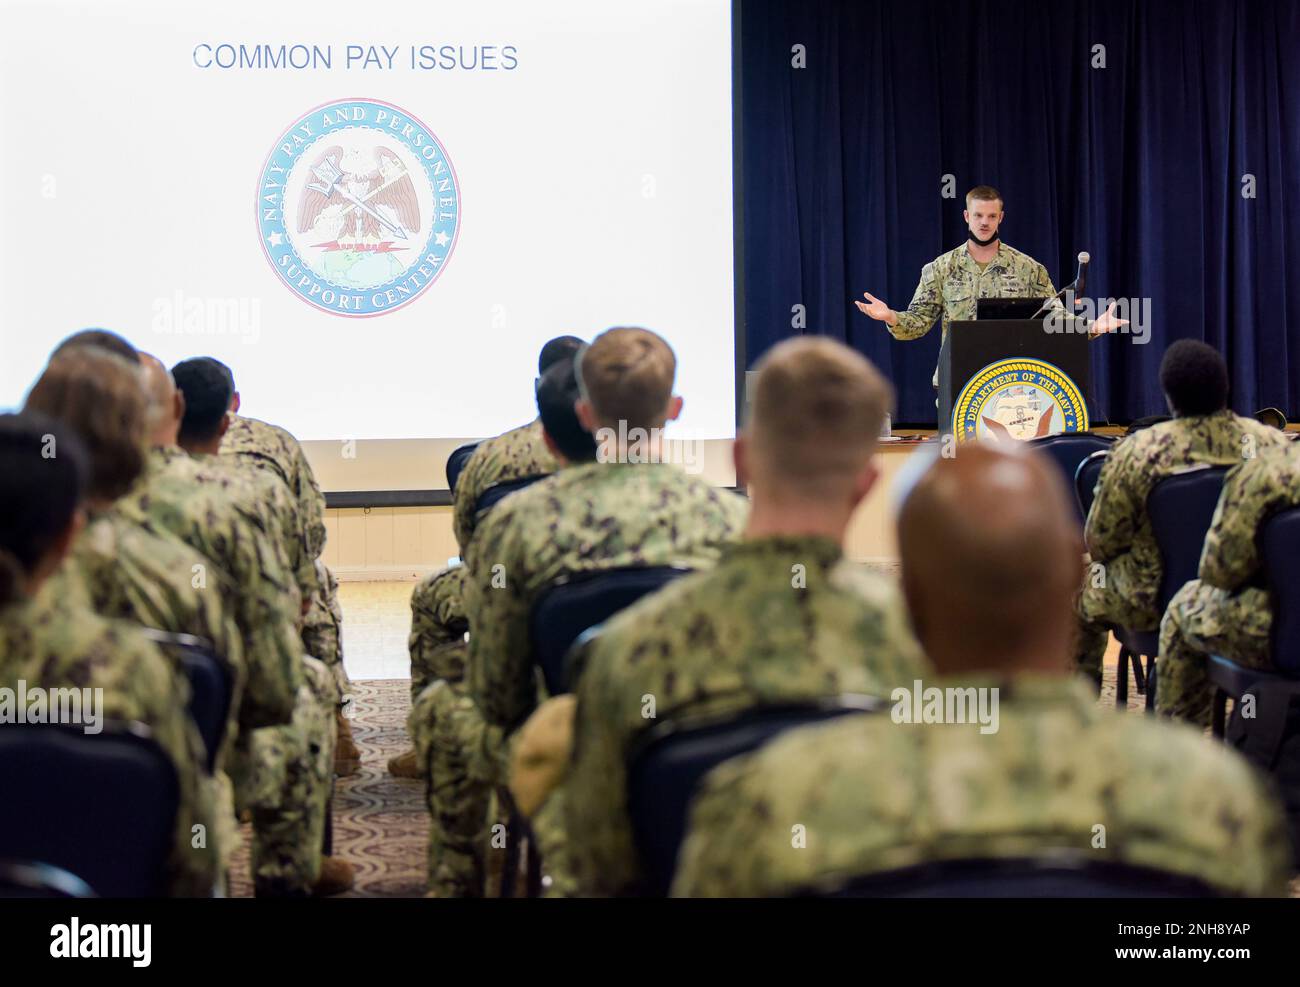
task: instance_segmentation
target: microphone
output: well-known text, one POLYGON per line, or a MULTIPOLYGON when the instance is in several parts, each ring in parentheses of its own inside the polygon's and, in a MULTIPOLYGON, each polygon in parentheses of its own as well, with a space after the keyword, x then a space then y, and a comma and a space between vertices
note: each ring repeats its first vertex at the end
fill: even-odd
POLYGON ((1038 310, 1030 318, 1035 319, 1049 308, 1053 302, 1057 300, 1069 290, 1074 289, 1077 294, 1082 294, 1084 287, 1087 267, 1090 262, 1090 254, 1084 250, 1077 255, 1078 267, 1076 278, 1074 282, 1061 288, 1052 296, 1044 301, 1038 310))
POLYGON ((1078 255, 1078 268, 1077 275, 1074 287, 1076 295, 1082 295, 1084 291, 1087 268, 1090 262, 1090 254, 1085 251, 1081 251, 1078 255))

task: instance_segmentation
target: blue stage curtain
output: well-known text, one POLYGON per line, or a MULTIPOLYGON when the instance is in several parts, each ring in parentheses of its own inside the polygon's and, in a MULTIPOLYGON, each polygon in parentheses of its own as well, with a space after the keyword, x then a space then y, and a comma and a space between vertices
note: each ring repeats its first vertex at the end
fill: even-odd
POLYGON ((1151 342, 1121 335, 1093 344, 1094 416, 1120 421, 1165 411, 1156 373, 1163 349, 1178 337, 1200 338, 1219 349, 1230 363, 1233 407, 1246 413, 1275 404, 1297 419, 1300 357, 1300 7, 1298 0, 803 0, 743 0, 741 7, 746 337, 750 365, 775 341, 804 331, 846 340, 888 373, 899 389, 898 421, 933 423, 934 393, 929 382, 941 340, 938 325, 921 341, 897 342, 851 304, 869 290, 898 310, 908 305, 924 264, 964 241, 963 196, 974 184, 994 184, 1005 196, 1004 241, 1042 261, 1058 287, 1073 280, 1078 250, 1092 253, 1086 295, 1151 299, 1151 342), (941 198, 943 175, 955 177, 956 199, 941 198), (1094 45, 1104 45, 1105 68, 1093 68, 1094 45), (1247 175, 1254 176, 1254 199, 1242 195, 1247 175), (806 328, 798 328, 796 306, 804 306, 806 328), (799 45, 807 67, 794 68, 799 45))

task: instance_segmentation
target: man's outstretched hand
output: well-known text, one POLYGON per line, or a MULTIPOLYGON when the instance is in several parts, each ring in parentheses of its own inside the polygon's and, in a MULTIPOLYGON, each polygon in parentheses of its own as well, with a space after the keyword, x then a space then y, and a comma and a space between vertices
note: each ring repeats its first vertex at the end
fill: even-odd
POLYGON ((853 302, 861 312, 873 319, 885 322, 891 326, 897 324, 897 315, 887 304, 869 293, 863 293, 868 302, 857 301, 853 302))
POLYGON ((1121 326, 1129 324, 1129 320, 1116 318, 1114 314, 1116 304, 1112 301, 1107 310, 1096 319, 1089 327, 1089 334, 1095 336, 1114 331, 1121 326))

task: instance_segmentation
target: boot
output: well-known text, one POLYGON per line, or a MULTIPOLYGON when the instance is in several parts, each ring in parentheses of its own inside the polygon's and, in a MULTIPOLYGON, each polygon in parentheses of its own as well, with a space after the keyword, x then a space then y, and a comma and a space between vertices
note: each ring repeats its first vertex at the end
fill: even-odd
POLYGON ((388 771, 393 775, 400 778, 420 779, 424 776, 415 749, 411 749, 402 754, 390 759, 388 763, 388 771))
POLYGON ((358 772, 360 765, 360 753, 354 741, 348 719, 342 715, 341 711, 336 710, 337 736, 334 758, 334 773, 340 777, 347 777, 358 772))
POLYGON ((354 884, 355 877, 353 865, 337 856, 322 856, 320 876, 312 887, 312 896, 321 897, 335 895, 351 889, 354 884))

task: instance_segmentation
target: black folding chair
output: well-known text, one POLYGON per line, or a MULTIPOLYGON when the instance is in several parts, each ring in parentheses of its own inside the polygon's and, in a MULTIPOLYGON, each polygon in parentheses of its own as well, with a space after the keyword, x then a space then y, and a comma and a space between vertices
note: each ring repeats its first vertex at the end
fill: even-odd
MULTIPOLYGON (((1079 465, 1088 457, 1094 453, 1107 451, 1113 444, 1113 438, 1086 432, 1079 433, 1061 433, 1031 440, 1030 445, 1036 450, 1046 454, 1055 462, 1067 484, 1073 487, 1079 465)), ((1078 517, 1081 526, 1086 518, 1086 510, 1078 517)))
POLYGON ((46 863, 78 876, 100 897, 150 897, 168 894, 168 861, 174 845, 180 786, 174 765, 143 724, 107 722, 99 734, 85 734, 82 727, 23 724, 0 728, 0 792, 4 793, 7 811, 0 812, 0 858, 46 863))
POLYGON ((193 635, 172 633, 151 629, 145 629, 146 635, 175 658, 183 669, 190 686, 189 712, 205 745, 207 771, 212 774, 226 732, 235 684, 235 673, 224 657, 218 655, 209 641, 193 635))
MULTIPOLYGON (((535 664, 542 670, 548 692, 553 696, 572 690, 566 658, 575 641, 619 611, 692 570, 670 566, 640 566, 615 568, 571 575, 555 582, 539 599, 530 614, 530 631, 535 664)), ((501 897, 512 897, 520 864, 521 847, 526 847, 526 896, 533 897, 540 895, 542 878, 540 854, 531 827, 515 807, 507 789, 503 787, 497 793, 507 816, 506 861, 501 889, 501 897)))
POLYGON ((737 714, 707 719, 668 719, 643 732, 627 755, 627 805, 645 880, 640 892, 653 897, 667 896, 675 872, 679 850, 687 831, 689 805, 701 780, 711 770, 729 759, 755 750, 789 729, 818 724, 846 714, 874 713, 888 705, 883 700, 869 696, 848 695, 817 701, 754 708, 737 714))
POLYGON ((535 662, 542 671, 550 695, 573 691, 566 667, 566 658, 573 644, 583 632, 602 623, 618 612, 691 571, 677 566, 630 566, 574 574, 559 579, 544 592, 533 606, 530 617, 530 633, 535 662))
POLYGON ((481 517, 508 495, 525 488, 540 480, 545 478, 545 475, 534 475, 494 484, 485 489, 478 499, 475 506, 476 516, 481 517))
POLYGON ((459 477, 479 443, 471 442, 458 447, 449 455, 445 469, 449 490, 454 494, 459 477))
POLYGON ((1078 506, 1085 523, 1095 497, 1096 486, 1103 468, 1110 453, 1110 449, 1103 449, 1090 454, 1079 463, 1074 478, 1074 487, 1078 506))
MULTIPOLYGON (((1157 600, 1158 612, 1162 614, 1177 591, 1187 582, 1197 577, 1201 552, 1222 488, 1227 466, 1202 466, 1162 478, 1154 485, 1148 498, 1147 508, 1162 563, 1162 575, 1157 600)), ((1117 671, 1117 706, 1127 708, 1128 672, 1131 664, 1136 688, 1146 694, 1147 711, 1154 710, 1159 631, 1137 631, 1120 627, 1113 630, 1121 645, 1117 671), (1141 659, 1146 655, 1147 665, 1144 675, 1141 659)))

